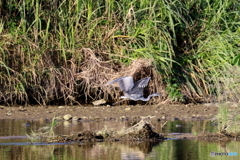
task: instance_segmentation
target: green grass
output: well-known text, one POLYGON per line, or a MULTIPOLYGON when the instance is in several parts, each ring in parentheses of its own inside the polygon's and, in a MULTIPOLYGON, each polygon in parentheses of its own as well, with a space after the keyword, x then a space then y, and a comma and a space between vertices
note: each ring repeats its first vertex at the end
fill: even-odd
POLYGON ((229 104, 226 103, 224 104, 219 105, 219 108, 218 113, 215 120, 218 124, 218 131, 221 132, 223 130, 225 130, 230 133, 238 133, 240 132, 239 125, 240 116, 238 115, 239 111, 239 105, 234 107, 230 106, 230 102, 229 104))
MULTIPOLYGON (((193 102, 239 100, 239 72, 240 61, 239 50, 240 40, 239 36, 240 30, 239 14, 240 4, 233 0, 202 1, 204 0, 188 1, 171 0, 167 1, 158 0, 154 1, 121 0, 117 1, 109 0, 105 1, 79 0, 60 1, 40 0, 25 0, 21 1, 13 0, 4 0, 0 5, 1 14, 0 29, 0 86, 0 103, 9 104, 23 104, 34 103, 46 105, 59 103, 70 104, 69 96, 85 101, 106 97, 106 93, 96 92, 96 87, 91 87, 90 83, 83 83, 84 79, 78 79, 76 75, 82 72, 82 66, 87 63, 91 63, 85 49, 90 49, 98 60, 107 61, 113 59, 115 64, 128 65, 135 59, 143 58, 152 59, 162 80, 169 98, 175 101, 189 101, 193 102)), ((112 66, 114 62, 108 61, 112 66)))

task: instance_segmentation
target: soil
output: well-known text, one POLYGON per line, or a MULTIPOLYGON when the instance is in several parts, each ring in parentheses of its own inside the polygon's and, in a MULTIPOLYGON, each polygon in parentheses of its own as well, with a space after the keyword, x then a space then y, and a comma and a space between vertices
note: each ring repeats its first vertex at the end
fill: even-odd
POLYGON ((79 117, 82 120, 127 120, 139 118, 150 116, 158 119, 159 120, 177 120, 175 119, 184 120, 201 120, 210 119, 214 117, 217 113, 218 108, 216 104, 186 104, 188 105, 180 104, 173 105, 143 105, 125 106, 127 105, 119 106, 83 106, 85 107, 79 106, 29 106, 25 107, 21 106, 15 107, 10 107, 0 106, 0 119, 40 119, 44 118, 47 119, 51 119, 55 116, 60 118, 67 114, 69 114, 74 117, 75 116, 79 117))

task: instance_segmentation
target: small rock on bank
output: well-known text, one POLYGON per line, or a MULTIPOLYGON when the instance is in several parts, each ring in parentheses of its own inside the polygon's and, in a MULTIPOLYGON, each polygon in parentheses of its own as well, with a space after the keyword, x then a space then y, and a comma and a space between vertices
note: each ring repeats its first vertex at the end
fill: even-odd
POLYGON ((63 119, 67 121, 72 119, 72 116, 69 114, 67 114, 63 116, 63 119))

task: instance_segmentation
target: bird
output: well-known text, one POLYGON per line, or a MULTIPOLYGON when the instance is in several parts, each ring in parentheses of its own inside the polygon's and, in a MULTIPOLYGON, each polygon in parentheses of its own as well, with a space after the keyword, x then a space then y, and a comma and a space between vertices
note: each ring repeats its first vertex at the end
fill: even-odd
POLYGON ((109 85, 113 83, 118 82, 120 89, 124 92, 124 96, 119 97, 121 98, 128 99, 136 101, 140 100, 143 101, 149 101, 151 97, 157 96, 161 95, 159 93, 155 93, 151 94, 146 98, 143 96, 143 92, 144 88, 148 85, 148 83, 151 78, 152 77, 149 77, 143 78, 139 80, 134 84, 133 77, 129 76, 124 76, 109 82, 105 85, 109 85))

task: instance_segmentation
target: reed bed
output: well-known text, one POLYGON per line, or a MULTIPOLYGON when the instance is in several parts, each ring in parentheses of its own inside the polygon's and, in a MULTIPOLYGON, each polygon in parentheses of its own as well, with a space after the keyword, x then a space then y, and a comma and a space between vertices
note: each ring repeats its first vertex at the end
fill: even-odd
POLYGON ((173 0, 157 0, 153 1, 123 0, 116 1, 112 0, 99 1, 87 0, 61 0, 57 1, 47 0, 1 0, 0 6, 0 104, 39 104, 43 105, 56 104, 70 104, 87 103, 93 100, 101 98, 116 100, 119 90, 106 88, 104 84, 118 75, 126 75, 124 70, 131 66, 129 73, 136 79, 146 76, 153 76, 149 92, 158 91, 164 94, 157 100, 169 99, 173 101, 191 102, 234 101, 239 100, 240 68, 239 46, 240 42, 240 14, 240 6, 239 2, 232 0, 225 1, 221 0, 214 1, 206 0, 187 1, 173 0), (135 62, 144 60, 150 64, 143 66, 133 66, 135 62))

